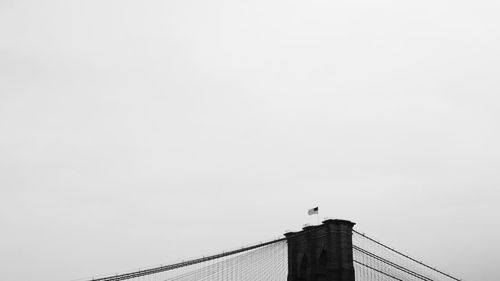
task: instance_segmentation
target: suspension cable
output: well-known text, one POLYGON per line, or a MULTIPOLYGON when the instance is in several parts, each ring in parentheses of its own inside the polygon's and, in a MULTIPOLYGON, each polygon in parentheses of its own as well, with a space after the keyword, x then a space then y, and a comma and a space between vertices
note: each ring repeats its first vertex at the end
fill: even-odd
POLYGON ((353 232, 385 248, 402 256, 425 267, 429 269, 433 270, 456 281, 461 281, 461 280, 457 278, 443 272, 437 269, 417 260, 412 258, 411 257, 396 250, 382 243, 355 230, 353 230, 353 232))
POLYGON ((229 251, 214 255, 191 260, 173 264, 169 265, 131 272, 118 275, 111 276, 95 279, 90 279, 93 281, 118 281, 125 280, 148 275, 170 270, 204 262, 225 257, 236 254, 255 249, 286 240, 288 238, 280 238, 271 241, 253 245, 235 250, 229 251))
POLYGON ((429 278, 411 270, 402 266, 392 262, 377 255, 362 248, 353 245, 353 249, 358 251, 379 261, 399 270, 404 272, 417 278, 426 281, 433 281, 433 280, 429 278))

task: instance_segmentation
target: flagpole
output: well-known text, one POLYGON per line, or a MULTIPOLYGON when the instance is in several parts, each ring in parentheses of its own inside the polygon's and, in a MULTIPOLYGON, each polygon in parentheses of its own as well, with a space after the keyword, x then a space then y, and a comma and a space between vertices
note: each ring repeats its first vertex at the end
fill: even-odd
POLYGON ((319 218, 319 207, 315 207, 313 208, 308 210, 308 214, 309 216, 315 214, 317 215, 317 224, 318 226, 320 221, 319 218))

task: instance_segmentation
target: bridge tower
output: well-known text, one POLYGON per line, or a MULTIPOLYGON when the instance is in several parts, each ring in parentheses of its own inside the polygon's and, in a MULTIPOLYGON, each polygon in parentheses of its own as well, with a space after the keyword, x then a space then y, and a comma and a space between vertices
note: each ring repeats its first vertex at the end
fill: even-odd
POLYGON ((305 226, 302 231, 285 233, 288 243, 288 281, 355 281, 355 275, 353 263, 352 234, 354 223, 346 220, 329 219, 316 226, 305 226))

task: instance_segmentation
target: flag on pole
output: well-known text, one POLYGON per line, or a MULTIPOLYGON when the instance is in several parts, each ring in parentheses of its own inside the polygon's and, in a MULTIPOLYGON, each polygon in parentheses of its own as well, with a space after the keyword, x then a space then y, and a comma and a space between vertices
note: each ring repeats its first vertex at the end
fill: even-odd
POLYGON ((317 207, 313 208, 308 210, 308 215, 318 214, 319 212, 319 208, 317 207))

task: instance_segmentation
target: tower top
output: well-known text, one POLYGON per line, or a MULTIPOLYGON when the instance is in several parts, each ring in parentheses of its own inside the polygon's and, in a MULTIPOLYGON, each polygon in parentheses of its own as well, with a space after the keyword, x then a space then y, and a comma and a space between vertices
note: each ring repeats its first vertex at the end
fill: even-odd
POLYGON ((310 225, 303 227, 303 230, 295 232, 288 232, 284 234, 287 240, 288 250, 288 266, 289 272, 287 281, 323 281, 327 280, 336 281, 354 281, 355 277, 353 263, 352 234, 352 230, 355 223, 347 220, 335 219, 327 219, 318 225, 310 225))
POLYGON ((306 224, 301 231, 287 231, 284 235, 285 237, 290 238, 295 235, 304 232, 308 231, 312 231, 314 229, 323 228, 328 226, 339 225, 343 225, 347 227, 352 229, 355 224, 355 223, 348 220, 338 219, 332 219, 328 218, 328 219, 323 220, 321 224, 317 225, 310 225, 306 224))

